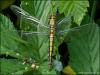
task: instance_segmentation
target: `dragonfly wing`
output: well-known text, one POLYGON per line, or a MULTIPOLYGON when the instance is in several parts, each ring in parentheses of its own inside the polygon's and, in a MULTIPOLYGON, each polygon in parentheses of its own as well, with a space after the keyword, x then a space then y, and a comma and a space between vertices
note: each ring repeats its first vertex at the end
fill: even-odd
MULTIPOLYGON (((11 8, 12 11, 14 12, 17 16, 25 18, 25 19, 30 20, 31 22, 33 22, 33 23, 37 23, 37 25, 39 25, 45 27, 45 28, 48 28, 47 26, 44 25, 43 24, 42 22, 40 22, 40 20, 30 15, 28 12, 24 11, 23 9, 15 5, 12 5, 10 8, 11 8)), ((35 25, 36 25, 36 24, 35 25)))
POLYGON ((44 35, 42 36, 46 35, 50 35, 48 33, 44 32, 36 32, 30 31, 18 30, 7 30, 2 33, 10 31, 11 32, 17 32, 19 34, 24 35, 28 35, 26 36, 31 35, 44 35))
POLYGON ((81 30, 83 28, 84 30, 84 28, 89 26, 91 24, 84 24, 86 25, 82 25, 77 27, 67 29, 57 32, 57 35, 63 35, 65 32, 65 34, 69 32, 73 32, 81 30))
POLYGON ((44 32, 36 32, 26 31, 22 31, 21 34, 24 35, 48 35, 48 33, 44 32))
POLYGON ((60 20, 56 23, 56 32, 64 30, 70 28, 72 20, 71 21, 71 16, 72 15, 68 16, 60 20))
POLYGON ((68 16, 61 19, 57 22, 57 26, 65 24, 69 22, 70 20, 71 22, 71 19, 72 15, 70 16, 68 16))

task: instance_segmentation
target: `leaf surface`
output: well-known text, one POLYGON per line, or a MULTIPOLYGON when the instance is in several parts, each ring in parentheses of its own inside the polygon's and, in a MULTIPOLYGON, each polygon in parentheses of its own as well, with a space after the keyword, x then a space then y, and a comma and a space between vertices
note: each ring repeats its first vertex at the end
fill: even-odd
POLYGON ((100 49, 99 48, 99 44, 100 46, 99 41, 100 36, 99 33, 100 29, 97 24, 90 24, 86 27, 83 27, 79 30, 72 33, 71 34, 71 39, 69 45, 70 60, 69 62, 72 67, 77 73, 81 74, 86 73, 86 74, 88 73, 92 74, 94 72, 96 74, 100 73, 99 72, 100 67, 99 66, 99 62, 100 64, 99 59, 100 55, 99 54, 100 49))

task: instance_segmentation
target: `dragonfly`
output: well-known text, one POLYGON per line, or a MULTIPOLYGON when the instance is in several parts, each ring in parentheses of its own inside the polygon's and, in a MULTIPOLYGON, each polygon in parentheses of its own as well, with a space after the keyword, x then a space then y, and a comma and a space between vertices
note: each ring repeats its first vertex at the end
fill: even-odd
MULTIPOLYGON (((72 15, 67 17, 61 18, 61 19, 57 21, 56 19, 56 15, 55 14, 51 15, 50 14, 48 25, 43 25, 40 20, 32 16, 27 12, 25 11, 21 8, 15 5, 13 5, 12 4, 11 9, 17 16, 21 16, 26 19, 32 22, 33 24, 36 23, 35 26, 39 26, 38 25, 48 30, 48 32, 36 32, 30 31, 32 32, 28 31, 22 31, 23 34, 30 35, 40 34, 41 35, 46 35, 46 33, 49 37, 49 43, 48 58, 48 62, 49 68, 51 68, 53 60, 53 56, 54 44, 54 39, 55 41, 54 37, 56 36, 60 36, 64 33, 72 32, 78 30, 80 30, 80 28, 85 27, 88 25, 88 24, 76 27, 68 29, 69 28, 64 28, 64 24, 65 26, 67 22, 68 23, 70 20, 71 22, 71 17, 72 15), (57 32, 57 29, 60 29, 62 26, 63 30, 59 30, 57 32)), ((54 63, 59 71, 59 67, 57 66, 59 64, 60 65, 62 65, 59 61, 55 61, 54 59, 54 63), (59 63, 57 65, 56 64, 56 63, 59 63)), ((60 71, 62 68, 63 67, 60 67, 60 71)))

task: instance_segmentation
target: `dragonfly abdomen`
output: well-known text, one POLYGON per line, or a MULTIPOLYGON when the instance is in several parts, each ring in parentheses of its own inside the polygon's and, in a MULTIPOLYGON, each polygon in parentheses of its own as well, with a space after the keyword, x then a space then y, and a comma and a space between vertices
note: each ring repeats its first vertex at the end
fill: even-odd
POLYGON ((49 41, 50 41, 49 44, 49 69, 51 69, 52 63, 52 57, 54 45, 54 39, 55 27, 55 17, 56 16, 52 15, 49 20, 50 30, 50 34, 49 38, 50 36, 49 41))
POLYGON ((54 45, 53 47, 54 43, 54 32, 53 27, 50 31, 50 36, 49 41, 50 39, 49 46, 49 64, 50 68, 52 64, 52 59, 53 49, 54 45))

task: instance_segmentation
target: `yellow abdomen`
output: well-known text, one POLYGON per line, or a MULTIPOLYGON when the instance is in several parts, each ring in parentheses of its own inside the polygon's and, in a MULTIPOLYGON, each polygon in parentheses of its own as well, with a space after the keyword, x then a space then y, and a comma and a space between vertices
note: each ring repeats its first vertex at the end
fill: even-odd
POLYGON ((54 39, 55 27, 55 15, 52 15, 49 20, 50 30, 49 45, 49 69, 51 69, 52 63, 52 59, 53 49, 54 45, 53 47, 54 43, 54 39))

